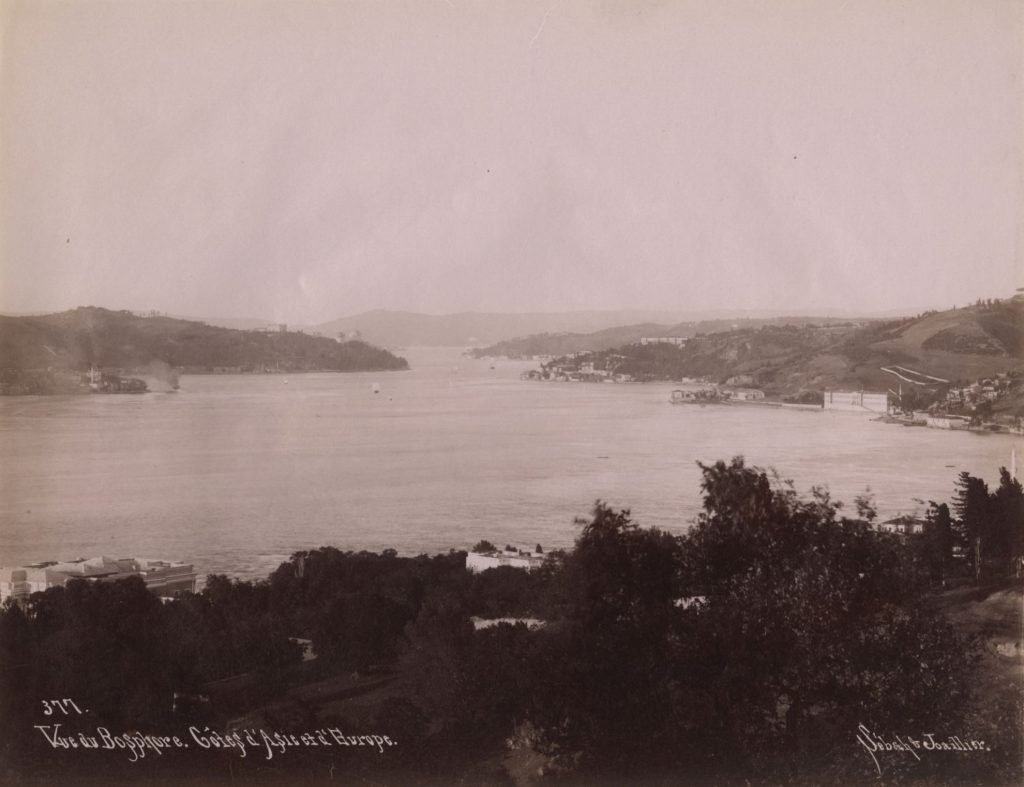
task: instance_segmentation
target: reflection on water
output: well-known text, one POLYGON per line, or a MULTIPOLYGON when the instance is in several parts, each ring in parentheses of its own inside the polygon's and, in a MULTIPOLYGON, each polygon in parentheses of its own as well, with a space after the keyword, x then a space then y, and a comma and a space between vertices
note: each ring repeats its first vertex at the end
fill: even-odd
POLYGON ((0 559, 4 563, 105 554, 179 558, 193 561, 200 572, 264 575, 294 550, 330 544, 346 550, 395 548, 401 553, 431 553, 470 546, 480 538, 546 548, 570 545, 576 533, 573 518, 586 514, 597 497, 632 510, 638 522, 679 532, 686 528, 701 506, 697 463, 743 454, 750 463, 773 466, 801 490, 826 483, 835 497, 849 502, 869 487, 884 515, 922 507, 915 500, 947 500, 962 468, 994 481, 1020 439, 878 424, 858 415, 669 405, 670 385, 609 385, 521 382, 518 374, 532 364, 471 360, 450 349, 407 350, 412 372, 294 375, 280 376, 184 376, 178 392, 137 396, 33 397, 0 399, 0 559))

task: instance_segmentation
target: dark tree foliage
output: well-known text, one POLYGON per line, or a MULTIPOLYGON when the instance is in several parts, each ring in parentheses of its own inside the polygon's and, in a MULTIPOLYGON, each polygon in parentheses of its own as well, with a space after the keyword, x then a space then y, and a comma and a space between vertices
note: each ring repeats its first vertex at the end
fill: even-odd
POLYGON ((556 603, 563 621, 540 637, 532 662, 533 686, 530 720, 540 731, 542 744, 549 753, 579 758, 588 771, 625 776, 642 761, 657 766, 671 750, 664 745, 673 712, 669 688, 674 601, 679 595, 679 543, 673 536, 655 529, 642 529, 632 522, 628 511, 616 512, 599 501, 589 522, 585 522, 574 551, 566 557, 561 580, 561 597, 556 603))
POLYGON ((1007 561, 1007 569, 1020 576, 1020 561, 1024 553, 1024 488, 1019 480, 1014 478, 1004 466, 1000 471, 1000 484, 991 497, 992 525, 995 559, 1007 561))
MULTIPOLYGON (((984 708, 971 701, 978 679, 978 648, 938 616, 929 590, 944 581, 958 534, 982 539, 992 560, 1021 555, 1022 489, 1005 470, 991 495, 982 480, 962 475, 952 517, 947 505, 930 505, 924 535, 906 539, 874 531, 871 501, 860 498, 851 517, 821 489, 804 499, 786 484, 738 458, 701 467, 704 507, 692 530, 682 537, 634 523, 630 514, 598 502, 570 551, 549 553, 543 566, 531 572, 505 567, 470 575, 463 552, 413 557, 324 548, 296 553, 265 581, 245 582, 212 575, 203 591, 161 604, 138 579, 106 584, 72 582, 0 611, 0 778, 36 777, 67 784, 70 775, 114 782, 139 776, 111 758, 53 755, 28 723, 41 697, 72 697, 90 707, 90 724, 158 731, 190 723, 174 705, 173 694, 200 694, 220 678, 248 678, 258 688, 245 708, 214 708, 213 726, 261 708, 273 719, 273 705, 297 682, 363 673, 386 674, 387 688, 357 716, 299 707, 298 714, 390 735, 403 743, 390 755, 373 759, 309 752, 278 758, 264 777, 308 775, 380 783, 500 783, 507 740, 526 741, 549 776, 564 775, 576 783, 839 784, 877 782, 874 762, 855 741, 859 724, 888 736, 936 730, 983 737, 996 747, 991 757, 885 758, 885 783, 931 784, 1019 782, 1019 702, 984 708), (542 628, 504 624, 476 630, 471 616, 542 618, 542 628), (295 637, 312 638, 318 659, 300 667, 295 637)), ((206 759, 164 757, 149 775, 249 779, 262 765, 210 753, 206 759)))
POLYGON ((924 538, 924 555, 930 579, 934 585, 944 586, 951 567, 953 555, 952 549, 954 540, 953 524, 948 504, 931 502, 926 515, 924 538))
MULTIPOLYGON (((108 583, 92 583, 79 580, 32 595, 24 609, 9 603, 0 613, 0 645, 4 657, 0 666, 4 690, 0 699, 10 758, 4 757, 5 776, 41 775, 61 766, 79 775, 113 773, 128 762, 75 750, 57 757, 33 725, 48 723, 39 706, 42 699, 71 698, 88 712, 81 722, 94 731, 98 725, 112 730, 167 729, 182 721, 174 712, 174 694, 197 692, 205 682, 248 671, 275 673, 299 660, 299 649, 288 640, 284 627, 260 612, 259 588, 212 577, 207 592, 165 604, 149 591, 139 577, 108 583)), ((69 726, 70 719, 49 719, 69 726)))
MULTIPOLYGON (((580 774, 634 776, 639 762, 646 773, 672 773, 717 781, 860 781, 872 778, 873 763, 849 742, 859 723, 878 725, 879 729, 919 729, 939 717, 954 724, 966 718, 974 659, 971 645, 916 602, 928 578, 916 573, 913 551, 896 538, 873 532, 866 521, 845 519, 824 491, 802 501, 790 488, 738 460, 702 467, 705 509, 692 533, 678 541, 655 530, 639 530, 627 515, 599 505, 568 560, 564 576, 564 623, 542 634, 533 660, 535 699, 528 715, 547 751, 573 763, 580 774)), ((913 778, 936 776, 947 763, 932 763, 917 770, 913 778)))
POLYGON ((499 566, 474 575, 469 591, 469 599, 470 611, 475 615, 486 618, 495 618, 507 616, 528 617, 538 616, 542 611, 542 604, 550 584, 550 576, 548 572, 533 571, 529 572, 509 566, 499 566))
POLYGON ((318 620, 313 637, 315 651, 324 664, 331 668, 359 670, 392 662, 397 655, 405 626, 409 621, 408 610, 388 596, 379 594, 354 593, 338 597, 318 620))
POLYGON ((1024 552, 1024 489, 1005 467, 1000 469, 1000 485, 992 494, 983 479, 975 477, 965 471, 960 473, 956 486, 954 509, 957 515, 955 526, 959 537, 966 544, 977 582, 984 576, 1001 576, 1020 573, 1020 560, 1024 552))
POLYGON ((705 515, 683 545, 707 594, 707 603, 691 616, 692 629, 683 646, 683 674, 697 680, 688 691, 703 712, 690 722, 694 728, 715 730, 704 745, 770 781, 810 776, 804 771, 826 762, 825 771, 810 778, 868 779, 871 765, 848 747, 848 732, 861 723, 876 723, 879 729, 914 729, 934 718, 962 719, 969 699, 967 681, 973 665, 967 645, 941 620, 917 606, 912 554, 896 539, 870 531, 865 522, 839 518, 836 505, 820 493, 810 501, 800 500, 790 489, 772 489, 767 476, 736 461, 704 468, 708 504, 705 515), (746 542, 748 561, 734 559, 728 546, 746 542), (733 495, 760 503, 737 513, 733 495))

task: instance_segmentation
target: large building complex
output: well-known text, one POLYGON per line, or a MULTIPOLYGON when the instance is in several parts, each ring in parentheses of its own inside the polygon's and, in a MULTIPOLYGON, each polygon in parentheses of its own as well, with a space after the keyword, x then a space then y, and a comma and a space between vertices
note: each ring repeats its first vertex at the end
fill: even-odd
POLYGON ((196 575, 192 564, 180 563, 163 560, 128 558, 115 559, 104 556, 68 561, 47 561, 16 567, 0 567, 0 603, 10 597, 20 601, 27 599, 30 594, 66 584, 69 580, 78 579, 95 582, 107 582, 138 576, 142 578, 148 588, 157 595, 169 597, 180 591, 195 591, 196 575))
POLYGON ((888 394, 863 391, 839 391, 825 390, 824 395, 824 401, 823 405, 825 410, 834 410, 858 412, 871 412, 883 414, 888 413, 888 394))

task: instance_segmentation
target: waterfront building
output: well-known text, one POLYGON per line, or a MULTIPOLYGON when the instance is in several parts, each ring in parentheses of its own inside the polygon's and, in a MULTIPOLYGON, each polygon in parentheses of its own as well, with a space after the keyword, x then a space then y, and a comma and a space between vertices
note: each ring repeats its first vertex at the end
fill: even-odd
POLYGON ((160 560, 133 558, 114 559, 105 556, 69 561, 46 561, 15 567, 0 567, 0 603, 11 597, 18 601, 25 601, 31 593, 40 592, 52 587, 62 586, 72 579, 80 579, 95 582, 115 581, 133 576, 141 577, 149 590, 162 597, 170 597, 180 591, 195 592, 197 576, 192 564, 160 560))
POLYGON ((884 393, 861 391, 838 391, 825 390, 824 395, 824 410, 830 410, 856 412, 868 412, 884 414, 888 413, 888 394, 884 393))
POLYGON ((970 423, 968 418, 961 416, 946 414, 926 415, 926 425, 931 428, 950 429, 967 429, 970 423))
POLYGON ((765 398, 764 392, 758 389, 748 388, 736 388, 728 392, 732 400, 749 401, 759 401, 765 398))

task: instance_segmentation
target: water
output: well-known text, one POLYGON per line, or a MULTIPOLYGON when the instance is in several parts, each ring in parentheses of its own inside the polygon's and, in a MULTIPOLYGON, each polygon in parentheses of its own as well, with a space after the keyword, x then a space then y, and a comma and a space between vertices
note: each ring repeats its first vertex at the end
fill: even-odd
POLYGON ((295 550, 326 545, 355 550, 393 548, 406 555, 467 548, 483 537, 499 544, 570 546, 578 530, 573 518, 587 515, 596 498, 630 509, 639 522, 683 533, 700 508, 698 460, 708 462, 742 453, 750 463, 774 467, 805 493, 812 484, 827 485, 834 497, 850 502, 869 486, 883 515, 922 508, 914 499, 948 501, 959 470, 965 469, 993 483, 1015 444, 1022 458, 1021 439, 886 425, 852 414, 669 405, 670 384, 622 385, 522 382, 518 375, 533 363, 469 360, 453 349, 423 348, 405 352, 414 370, 394 373, 318 374, 281 376, 184 376, 179 392, 129 396, 30 397, 0 398, 0 564, 101 554, 183 559, 194 563, 200 573, 221 572, 248 577, 265 575, 295 550))

